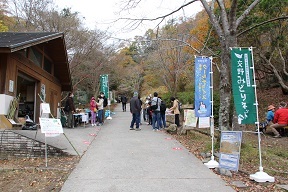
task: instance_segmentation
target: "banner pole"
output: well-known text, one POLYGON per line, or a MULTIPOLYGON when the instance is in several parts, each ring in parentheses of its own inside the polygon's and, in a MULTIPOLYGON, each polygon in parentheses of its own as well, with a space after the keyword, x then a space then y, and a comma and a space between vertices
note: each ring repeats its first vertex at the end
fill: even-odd
POLYGON ((107 120, 111 120, 111 118, 112 120, 110 107, 111 103, 110 97, 109 84, 109 77, 107 74, 108 79, 107 77, 108 91, 108 99, 107 97, 108 101, 108 107, 109 113, 107 119, 107 120))
POLYGON ((47 147, 46 134, 45 136, 45 163, 47 168, 48 166, 48 158, 47 151, 47 147))
POLYGON ((209 168, 215 168, 219 166, 219 164, 214 158, 214 112, 213 108, 214 104, 213 93, 213 74, 212 57, 210 57, 210 85, 211 103, 211 109, 210 126, 210 130, 212 146, 211 155, 211 160, 206 163, 203 163, 209 168))
POLYGON ((258 143, 259 155, 259 163, 260 161, 259 171, 254 174, 250 174, 250 179, 254 180, 258 182, 273 182, 275 181, 274 177, 269 176, 268 174, 263 171, 262 161, 261 150, 261 138, 259 126, 259 122, 258 107, 258 103, 256 86, 254 62, 253 55, 253 49, 251 46, 249 49, 251 52, 251 58, 252 64, 251 68, 253 72, 253 81, 254 81, 252 86, 254 87, 255 97, 256 116, 256 121, 258 121, 254 123, 257 124, 258 143))

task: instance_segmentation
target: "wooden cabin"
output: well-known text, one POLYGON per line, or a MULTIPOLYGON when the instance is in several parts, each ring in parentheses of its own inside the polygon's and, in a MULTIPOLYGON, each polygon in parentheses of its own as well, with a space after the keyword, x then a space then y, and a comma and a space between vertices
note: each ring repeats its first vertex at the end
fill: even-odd
POLYGON ((8 113, 11 101, 12 100, 20 95, 19 102, 16 113, 16 118, 24 117, 27 115, 35 122, 39 122, 41 100, 39 95, 44 98, 45 102, 50 104, 51 113, 55 118, 57 114, 57 108, 59 108, 61 100, 61 92, 66 91, 71 91, 72 87, 66 47, 63 33, 51 32, 30 32, 26 33, 6 32, 1 32, 0 35, 0 115, 4 116, 8 113))

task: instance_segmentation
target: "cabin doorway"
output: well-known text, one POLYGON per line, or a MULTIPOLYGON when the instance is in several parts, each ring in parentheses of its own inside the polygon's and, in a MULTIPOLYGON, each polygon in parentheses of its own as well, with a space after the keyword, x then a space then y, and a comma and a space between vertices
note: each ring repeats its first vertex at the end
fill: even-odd
POLYGON ((36 98, 36 93, 35 95, 36 89, 36 83, 37 81, 33 78, 23 73, 19 72, 18 74, 17 81, 17 97, 20 93, 20 98, 18 112, 18 117, 25 117, 27 114, 35 123, 35 112, 36 106, 35 108, 36 98))

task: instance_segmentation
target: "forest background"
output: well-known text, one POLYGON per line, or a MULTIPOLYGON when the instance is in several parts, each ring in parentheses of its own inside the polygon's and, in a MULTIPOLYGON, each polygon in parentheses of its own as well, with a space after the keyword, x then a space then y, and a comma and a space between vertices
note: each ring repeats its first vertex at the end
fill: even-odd
MULTIPOLYGON (((208 56, 213 58, 214 86, 214 114, 216 127, 221 130, 238 129, 234 118, 233 100, 232 96, 229 47, 253 47, 255 72, 259 105, 259 114, 260 120, 264 120, 267 106, 271 104, 277 106, 280 99, 286 101, 286 94, 288 94, 288 74, 286 65, 288 60, 288 25, 287 21, 288 5, 288 0, 214 0, 210 1, 200 0, 204 9, 192 17, 181 17, 170 20, 166 23, 160 23, 164 18, 186 6, 192 6, 196 0, 189 1, 177 10, 172 11, 166 15, 155 18, 119 18, 119 20, 126 19, 130 24, 131 30, 144 21, 159 21, 159 26, 148 30, 143 34, 136 35, 133 40, 120 40, 111 44, 109 33, 96 28, 92 30, 85 27, 83 23, 83 19, 79 14, 68 7, 58 8, 52 0, 8 0, 0 0, 0 32, 39 32, 43 31, 50 32, 64 32, 73 87, 75 94, 76 103, 87 103, 90 97, 99 93, 99 78, 101 74, 109 74, 109 88, 117 95, 123 95, 132 96, 133 91, 138 91, 143 98, 156 91, 168 103, 170 96, 175 96, 184 104, 188 103, 193 104, 194 100, 194 56, 208 56)), ((271 141, 267 138, 264 160, 271 168, 269 174, 287 177, 287 159, 288 155, 285 149, 287 142, 287 137, 280 142, 271 141)), ((257 149, 255 152, 255 138, 252 138, 251 143, 246 140, 242 154, 243 162, 250 162, 250 165, 240 164, 249 171, 257 171, 257 149)), ((137 1, 131 0, 123 1, 127 10, 137 6, 137 1)), ((246 130, 255 130, 253 125, 246 130)), ((63 98, 68 94, 63 93, 63 98)), ((186 143, 191 141, 191 137, 186 143)))
MULTIPOLYGON (((194 56, 208 56, 213 58, 214 86, 214 101, 215 121, 221 130, 230 130, 232 126, 237 127, 234 113, 231 83, 230 60, 229 47, 253 47, 255 71, 258 91, 275 87, 281 87, 284 95, 288 93, 287 79, 288 73, 286 68, 288 56, 287 45, 287 24, 288 0, 276 0, 272 2, 267 0, 200 1, 204 8, 194 16, 171 19, 166 23, 160 23, 163 19, 187 6, 192 6, 197 0, 192 0, 175 10, 165 15, 154 18, 118 18, 127 20, 132 30, 146 20, 160 20, 157 30, 149 29, 143 35, 139 34, 132 40, 120 40, 111 44, 109 33, 96 28, 92 30, 85 27, 83 23, 83 19, 78 12, 74 12, 69 8, 58 8, 52 0, 0 0, 0 31, 29 32, 41 31, 58 32, 64 32, 68 55, 73 88, 76 96, 76 102, 79 106, 88 103, 89 98, 99 92, 99 78, 101 74, 109 74, 109 86, 114 95, 123 95, 132 96, 133 91, 138 91, 143 98, 156 91, 168 103, 170 96, 175 96, 184 104, 188 103, 193 104, 194 100, 194 56)), ((122 1, 126 10, 132 9, 138 5, 136 0, 122 1)), ((259 104, 259 108, 265 108, 269 103, 259 104)), ((63 98, 68 94, 63 93, 63 98)))

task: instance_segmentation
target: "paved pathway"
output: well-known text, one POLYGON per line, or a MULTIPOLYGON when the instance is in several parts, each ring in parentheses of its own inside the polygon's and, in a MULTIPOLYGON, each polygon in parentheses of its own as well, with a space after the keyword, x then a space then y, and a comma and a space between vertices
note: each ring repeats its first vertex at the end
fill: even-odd
POLYGON ((187 150, 177 141, 172 139, 170 135, 163 132, 153 132, 151 126, 145 125, 141 125, 142 131, 133 131, 129 130, 131 116, 128 105, 127 112, 122 112, 120 104, 115 110, 116 114, 111 117, 114 119, 105 122, 98 134, 82 157, 80 162, 70 175, 62 188, 61 192, 153 192, 198 192, 221 191, 225 192, 234 191, 231 187, 227 186, 225 182, 217 175, 207 168, 203 163, 187 150))

